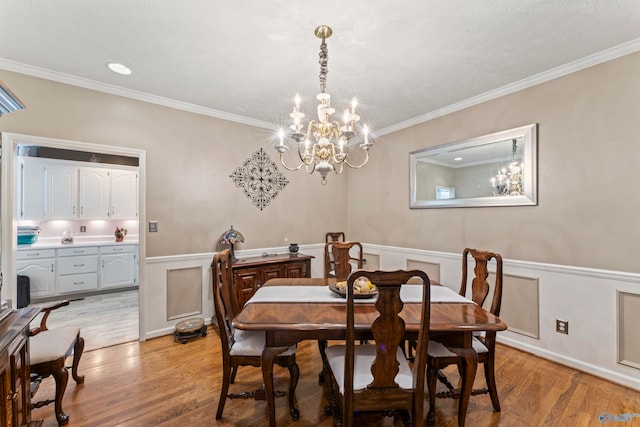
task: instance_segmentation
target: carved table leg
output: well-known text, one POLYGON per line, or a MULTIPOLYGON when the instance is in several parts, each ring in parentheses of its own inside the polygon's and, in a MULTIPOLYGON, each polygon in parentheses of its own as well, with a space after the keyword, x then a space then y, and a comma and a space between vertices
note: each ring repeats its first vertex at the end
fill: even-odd
POLYGON ((458 423, 459 427, 463 427, 465 424, 465 420, 468 406, 475 378, 478 361, 478 355, 472 347, 466 347, 464 348, 451 348, 449 349, 463 358, 462 369, 462 386, 460 392, 460 396, 458 412, 458 423))
POLYGON ((288 347, 265 347, 262 353, 261 364, 264 386, 269 417, 269 423, 270 427, 276 427, 275 410, 275 400, 273 382, 273 364, 275 357, 287 350, 288 347))

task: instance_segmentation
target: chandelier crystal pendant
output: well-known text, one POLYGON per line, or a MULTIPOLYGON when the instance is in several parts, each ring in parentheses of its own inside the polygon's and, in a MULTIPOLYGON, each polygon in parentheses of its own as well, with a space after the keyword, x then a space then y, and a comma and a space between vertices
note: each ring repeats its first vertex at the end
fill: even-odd
POLYGON ((516 161, 517 139, 512 139, 512 161, 507 168, 503 168, 497 173, 495 177, 491 178, 492 189, 495 196, 519 196, 523 194, 523 178, 524 164, 516 161))
POLYGON ((326 41, 332 34, 332 28, 322 25, 315 29, 315 35, 322 40, 319 53, 320 75, 320 87, 321 91, 316 97, 319 103, 317 107, 318 118, 310 121, 306 127, 306 132, 303 122, 305 115, 300 109, 301 97, 296 93, 293 110, 289 115, 293 122, 290 126, 291 131, 289 135, 285 135, 285 130, 280 129, 278 135, 278 142, 275 147, 280 154, 280 160, 284 168, 291 171, 295 171, 305 166, 308 173, 319 172, 321 176, 321 183, 325 186, 327 174, 333 170, 337 175, 341 173, 344 165, 356 169, 363 167, 369 160, 369 149, 374 145, 370 142, 368 126, 364 125, 361 129, 363 141, 358 147, 364 152, 364 160, 359 164, 351 164, 348 158, 350 153, 355 147, 349 147, 350 140, 358 134, 356 130, 360 117, 356 114, 357 100, 353 99, 349 108, 345 109, 342 118, 342 123, 331 119, 336 110, 331 107, 330 94, 326 93, 326 86, 328 70, 328 51, 326 41), (294 140, 297 146, 300 163, 294 167, 286 165, 284 159, 284 154, 289 147, 285 144, 285 136, 294 140))

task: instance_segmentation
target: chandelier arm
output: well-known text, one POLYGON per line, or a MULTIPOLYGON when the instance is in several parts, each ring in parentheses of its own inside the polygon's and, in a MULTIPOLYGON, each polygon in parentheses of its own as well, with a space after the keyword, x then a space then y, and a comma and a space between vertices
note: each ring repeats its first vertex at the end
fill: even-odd
POLYGON ((334 163, 333 168, 334 172, 338 175, 340 175, 343 169, 343 162, 340 162, 336 164, 340 165, 339 166, 339 168, 336 168, 336 166, 334 163))
MULTIPOLYGON (((300 145, 302 144, 298 144, 298 154, 302 164, 307 165, 313 163, 314 155, 313 151, 309 157, 309 161, 305 161, 306 153, 306 147, 304 153, 300 150, 300 145)), ((299 166, 298 169, 300 168, 299 166)))
POLYGON ((309 164, 305 164, 306 171, 310 174, 313 174, 315 172, 315 168, 316 164, 315 163, 311 163, 309 164), (308 168, 311 166, 311 169, 308 168))
POLYGON ((280 159, 282 166, 286 169, 290 171, 296 171, 298 170, 305 164, 303 160, 297 167, 289 167, 284 161, 284 153, 281 152, 280 155, 280 159))
POLYGON ((345 158, 343 163, 344 163, 348 166, 353 169, 359 169, 366 165, 369 159, 369 151, 367 150, 365 150, 365 154, 366 156, 363 162, 359 165, 353 165, 347 160, 346 153, 345 154, 345 158))

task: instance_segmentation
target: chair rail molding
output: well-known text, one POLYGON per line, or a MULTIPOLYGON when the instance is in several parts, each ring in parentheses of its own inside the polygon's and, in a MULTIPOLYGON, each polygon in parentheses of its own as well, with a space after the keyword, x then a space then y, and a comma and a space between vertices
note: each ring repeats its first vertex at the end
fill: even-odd
MULTIPOLYGON (((637 390, 640 390, 640 368, 619 363, 619 350, 621 343, 616 332, 619 318, 617 299, 619 293, 640 294, 640 274, 627 272, 551 264, 520 260, 504 259, 505 289, 514 284, 509 278, 528 283, 538 288, 530 291, 537 294, 537 301, 530 301, 529 313, 537 314, 537 319, 529 319, 534 325, 537 320, 539 331, 538 335, 525 331, 508 330, 498 333, 498 342, 637 390), (571 327, 569 335, 560 334, 555 331, 555 319, 570 321, 571 327)), ((166 280, 166 269, 185 268, 202 266, 203 315, 208 322, 211 318, 213 303, 211 292, 210 264, 213 256, 212 252, 148 258, 145 260, 149 297, 146 302, 146 329, 140 336, 148 338, 172 333, 175 321, 167 321, 167 315, 157 308, 166 306, 167 285, 166 280)), ((421 262, 440 266, 440 283, 458 292, 461 278, 461 254, 363 243, 365 259, 368 253, 377 257, 380 269, 391 270, 406 268, 408 262, 421 262)), ((324 243, 300 245, 300 253, 316 256, 311 263, 312 277, 323 277, 324 243)), ((269 255, 288 252, 288 247, 271 247, 237 251, 239 257, 269 255)), ((510 320, 502 316, 508 325, 510 320)), ((503 309, 508 302, 503 300, 503 309)), ((490 263, 489 270, 494 268, 490 263)))

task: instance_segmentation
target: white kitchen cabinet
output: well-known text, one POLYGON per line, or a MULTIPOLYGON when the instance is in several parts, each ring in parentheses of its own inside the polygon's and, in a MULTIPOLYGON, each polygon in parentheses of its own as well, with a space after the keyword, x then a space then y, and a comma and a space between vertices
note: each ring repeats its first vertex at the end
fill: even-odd
POLYGON ((78 217, 84 219, 102 219, 108 217, 110 212, 110 169, 91 167, 78 167, 79 181, 78 187, 79 207, 78 217))
POLYGON ((132 245, 120 245, 116 246, 104 246, 100 248, 100 261, 101 265, 100 276, 100 288, 102 289, 126 286, 132 286, 137 284, 136 275, 136 246, 132 245))
POLYGON ((137 171, 114 169, 111 172, 111 208, 110 215, 112 219, 131 218, 136 218, 138 215, 138 175, 137 171))
POLYGON ((18 163, 17 185, 16 218, 19 220, 39 220, 44 218, 45 214, 45 196, 44 192, 45 174, 45 165, 43 159, 30 157, 20 157, 18 163))
POLYGON ((77 167, 65 164, 49 162, 45 164, 45 217, 48 219, 72 219, 76 217, 77 197, 78 192, 77 188, 77 167))
POLYGON ((98 247, 74 247, 68 248, 58 249, 56 261, 57 269, 56 279, 57 285, 57 293, 62 294, 97 290, 98 286, 98 247))
POLYGON ((30 294, 32 299, 55 295, 55 249, 46 249, 44 250, 21 250, 17 252, 16 259, 16 269, 18 275, 28 276, 30 280, 30 294))

